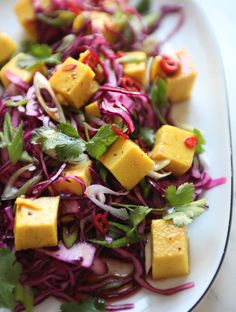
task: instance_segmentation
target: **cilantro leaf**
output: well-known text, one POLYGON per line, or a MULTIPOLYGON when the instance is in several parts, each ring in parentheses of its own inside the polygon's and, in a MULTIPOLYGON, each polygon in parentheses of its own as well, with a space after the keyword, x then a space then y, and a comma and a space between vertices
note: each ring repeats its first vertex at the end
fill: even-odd
POLYGON ((160 107, 166 108, 168 104, 167 97, 168 86, 166 82, 163 79, 159 78, 155 81, 155 82, 151 90, 151 91, 150 95, 153 108, 154 111, 157 117, 162 124, 167 124, 166 120, 165 119, 162 115, 160 111, 160 107))
POLYGON ((60 311, 63 312, 105 312, 106 310, 106 305, 104 300, 100 298, 90 298, 78 304, 74 303, 66 303, 61 305, 60 311))
POLYGON ((206 199, 202 199, 198 200, 185 205, 180 205, 182 206, 175 207, 175 212, 169 214, 163 217, 164 220, 168 220, 172 219, 174 224, 177 226, 189 225, 188 224, 192 223, 193 219, 199 216, 204 212, 206 204, 206 199))
POLYGON ((167 188, 165 192, 165 197, 171 206, 174 207, 190 203, 193 199, 195 189, 193 183, 185 183, 181 185, 176 189, 176 187, 172 185, 167 188))
POLYGON ((20 159, 23 152, 23 123, 20 124, 19 127, 15 128, 12 127, 11 117, 9 113, 6 113, 4 120, 3 128, 3 132, 0 133, 1 142, 0 143, 0 148, 5 147, 7 148, 8 154, 10 161, 14 164, 16 164, 19 159, 20 159))
POLYGON ((133 228, 137 228, 137 227, 145 218, 152 210, 153 209, 146 206, 137 206, 137 207, 129 212, 130 217, 130 221, 133 227, 133 228))
POLYGON ((10 309, 14 307, 15 302, 14 291, 18 283, 20 276, 21 272, 21 268, 20 264, 16 262, 15 255, 11 253, 11 251, 7 249, 0 249, 0 307, 6 307, 10 309))
POLYGON ((195 128, 194 128, 193 132, 195 135, 197 139, 198 143, 196 147, 195 148, 195 152, 196 154, 200 154, 204 152, 206 150, 203 147, 206 143, 205 137, 204 139, 202 132, 199 129, 195 128))
POLYGON ((80 137, 77 130, 71 125, 73 124, 67 123, 60 123, 57 127, 58 131, 59 130, 66 135, 71 136, 69 137, 79 138, 80 138, 80 137))
POLYGON ((16 287, 15 292, 15 299, 23 304, 26 309, 26 312, 31 312, 33 311, 34 299, 33 291, 29 288, 24 287, 20 284, 19 283, 16 287))
POLYGON ((38 44, 32 43, 34 44, 29 44, 27 48, 27 53, 29 54, 24 54, 17 62, 17 66, 23 69, 32 69, 41 65, 47 64, 48 65, 56 65, 61 63, 61 57, 59 53, 53 54, 52 50, 49 45, 43 44, 38 44))
POLYGON ((76 131, 72 129, 73 127, 69 127, 67 123, 62 125, 55 129, 45 126, 35 130, 32 139, 32 144, 41 144, 43 151, 52 157, 62 162, 74 161, 78 159, 81 154, 85 151, 85 142, 79 136, 76 131), (60 129, 62 129, 64 132, 72 134, 74 136, 70 136, 62 132, 60 129))
POLYGON ((107 149, 111 144, 115 142, 118 137, 118 136, 113 130, 111 125, 105 124, 107 125, 102 126, 96 134, 90 141, 86 143, 86 149, 89 154, 93 157, 97 159, 98 159, 105 153, 107 149))

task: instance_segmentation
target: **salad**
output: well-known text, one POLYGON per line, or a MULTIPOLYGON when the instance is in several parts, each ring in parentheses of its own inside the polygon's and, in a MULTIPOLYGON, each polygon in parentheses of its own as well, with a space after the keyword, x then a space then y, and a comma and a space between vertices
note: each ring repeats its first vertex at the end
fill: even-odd
POLYGON ((150 12, 150 0, 141 0, 135 8, 126 0, 18 0, 15 7, 16 14, 28 38, 19 46, 7 34, 0 32, 0 230, 0 306, 16 312, 23 311, 32 311, 35 306, 52 296, 62 301, 61 312, 82 311, 111 311, 136 310, 131 295, 143 288, 160 295, 170 295, 194 287, 193 281, 172 288, 161 289, 154 287, 152 281, 190 274, 188 226, 209 207, 203 192, 225 182, 225 178, 212 179, 205 170, 201 158, 206 142, 201 131, 192 125, 179 125, 172 119, 172 107, 190 99, 197 75, 196 68, 189 52, 185 48, 168 54, 162 52, 162 45, 180 30, 185 20, 184 8, 178 5, 162 5, 158 12, 150 12), (161 40, 157 40, 163 21, 173 14, 177 17, 176 26, 161 40), (128 296, 130 300, 129 304, 114 302, 128 296))

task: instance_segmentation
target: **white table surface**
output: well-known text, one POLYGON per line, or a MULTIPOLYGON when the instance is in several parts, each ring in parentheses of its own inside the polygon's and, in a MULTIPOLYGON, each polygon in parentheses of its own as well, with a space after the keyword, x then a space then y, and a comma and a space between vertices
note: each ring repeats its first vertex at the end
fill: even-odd
MULTIPOLYGON (((236 137, 236 0, 198 0, 198 2, 204 10, 210 21, 214 30, 220 48, 225 69, 226 80, 228 92, 230 111, 234 160, 235 165, 236 163, 236 137)), ((227 252, 221 269, 212 287, 199 305, 194 310, 194 312, 236 312, 236 295, 235 291, 236 271, 236 213, 233 214, 230 237, 227 252)), ((236 194, 234 191, 234 200, 236 194)))

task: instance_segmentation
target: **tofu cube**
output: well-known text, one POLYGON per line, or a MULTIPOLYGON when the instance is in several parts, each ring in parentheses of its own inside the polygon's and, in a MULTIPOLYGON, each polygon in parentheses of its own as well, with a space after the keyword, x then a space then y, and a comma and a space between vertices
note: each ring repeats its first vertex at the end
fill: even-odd
POLYGON ((52 76, 50 79, 50 83, 55 92, 59 94, 71 105, 77 108, 80 108, 86 104, 86 103, 97 90, 98 86, 97 82, 94 80, 95 74, 91 68, 81 62, 70 57, 66 59, 66 60, 52 76))
MULTIPOLYGON (((119 39, 119 35, 115 33, 122 31, 122 27, 113 20, 113 16, 112 15, 105 12, 93 11, 84 11, 78 15, 75 19, 73 25, 73 30, 74 32, 78 32, 81 27, 87 22, 85 21, 91 20, 93 28, 97 29, 101 32, 102 32, 107 41, 112 44, 116 43, 119 39)), ((91 33, 91 31, 88 32, 91 33)))
POLYGON ((155 165, 148 155, 137 145, 133 141, 119 137, 108 149, 102 156, 100 159, 101 162, 115 177, 125 189, 130 190, 136 186, 148 173, 155 165))
POLYGON ((161 56, 157 56, 154 60, 152 65, 151 74, 151 80, 154 81, 158 77, 165 79, 168 86, 168 90, 167 95, 169 99, 173 102, 177 102, 186 100, 190 98, 192 91, 197 75, 197 73, 192 61, 191 57, 188 52, 184 49, 176 52, 175 55, 179 61, 179 69, 176 74, 167 76, 162 70, 160 66, 161 56))
POLYGON ((39 248, 52 246, 56 246, 58 242, 57 225, 57 220, 59 203, 60 197, 42 197, 37 199, 33 199, 17 198, 16 203, 16 211, 14 232, 15 236, 15 246, 16 250, 34 249, 39 248))
POLYGON ((160 160, 167 159, 171 162, 164 168, 168 171, 171 171, 174 175, 179 176, 183 175, 187 170, 189 170, 192 165, 195 148, 191 148, 185 145, 185 140, 190 137, 194 137, 193 133, 183 130, 173 126, 164 125, 157 131, 156 136, 156 143, 152 152, 152 158, 155 160, 160 160))
MULTIPOLYGON (((35 13, 32 0, 18 0, 18 1, 15 6, 15 11, 17 16, 20 23, 26 31, 28 35, 32 38, 36 38, 37 36, 35 24, 35 13)), ((45 9, 49 7, 51 2, 51 0, 40 0, 40 3, 43 9, 45 9)))
POLYGON ((37 66, 32 69, 23 69, 18 66, 17 62, 26 56, 26 54, 24 53, 18 53, 17 55, 13 57, 10 61, 3 66, 0 72, 0 78, 4 86, 7 87, 10 82, 6 76, 6 72, 8 71, 20 77, 23 82, 29 83, 31 82, 36 71, 39 71, 43 73, 45 71, 45 67, 42 65, 37 66))
POLYGON ((178 227, 173 224, 172 221, 166 221, 161 219, 159 220, 153 220, 151 225, 152 245, 152 276, 154 280, 186 275, 189 274, 189 263, 188 240, 186 227, 178 227))
POLYGON ((95 117, 99 118, 101 117, 101 113, 99 108, 98 103, 96 100, 95 102, 93 102, 89 104, 84 107, 85 115, 88 117, 95 117))
POLYGON ((16 50, 17 49, 17 45, 16 44, 11 37, 10 37, 6 34, 2 32, 0 32, 0 48, 1 46, 0 53, 0 63, 2 63, 8 60, 16 50))
POLYGON ((135 60, 134 61, 128 62, 123 64, 123 71, 125 75, 134 79, 140 83, 140 84, 145 85, 146 68, 146 64, 147 56, 145 52, 140 51, 137 51, 133 52, 127 52, 123 55, 131 58, 135 60))
POLYGON ((52 185, 51 188, 52 189, 54 193, 58 194, 65 193, 69 193, 74 194, 79 196, 83 194, 83 190, 80 183, 71 177, 75 176, 82 180, 88 187, 91 183, 91 176, 90 172, 91 162, 90 160, 85 162, 74 165, 67 165, 67 166, 62 173, 62 177, 68 177, 68 179, 61 181, 60 180, 52 185))

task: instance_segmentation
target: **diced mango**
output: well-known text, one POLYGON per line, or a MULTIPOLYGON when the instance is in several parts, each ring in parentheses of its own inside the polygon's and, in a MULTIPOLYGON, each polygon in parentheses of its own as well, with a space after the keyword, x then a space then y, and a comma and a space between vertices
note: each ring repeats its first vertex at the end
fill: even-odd
POLYGON ((161 219, 159 220, 153 220, 151 225, 152 243, 152 276, 154 280, 167 278, 172 277, 185 275, 189 274, 189 263, 188 240, 186 227, 178 227, 173 224, 172 221, 166 221, 161 219))
POLYGON ((16 43, 6 34, 2 32, 0 32, 0 63, 7 61, 12 55, 15 51, 16 51, 17 47, 16 43))
POLYGON ((14 232, 15 234, 15 246, 16 250, 34 249, 43 247, 56 246, 58 242, 57 225, 58 208, 59 204, 60 197, 42 197, 37 199, 30 199, 18 198, 16 201, 16 211, 14 232))
POLYGON ((68 165, 62 173, 62 177, 68 177, 68 179, 61 181, 56 182, 53 186, 51 186, 52 190, 57 194, 65 193, 68 192, 79 196, 83 194, 83 190, 81 185, 79 182, 72 178, 70 178, 74 176, 80 178, 88 187, 91 183, 91 176, 90 172, 91 162, 90 160, 85 162, 74 165, 68 165))
POLYGON ((101 32, 102 32, 107 41, 111 43, 112 44, 116 43, 119 39, 118 32, 122 31, 122 25, 119 25, 121 24, 115 22, 112 15, 109 14, 104 12, 92 11, 84 11, 78 15, 75 19, 73 25, 73 30, 74 32, 78 32, 81 27, 87 22, 85 21, 91 20, 93 27, 97 29, 101 32))
POLYGON ((21 78, 21 80, 27 83, 29 83, 31 82, 36 71, 44 72, 45 71, 45 67, 42 65, 37 66, 32 69, 24 69, 20 68, 17 64, 19 60, 23 59, 26 55, 25 53, 18 53, 17 55, 12 58, 9 62, 4 65, 0 72, 0 78, 4 86, 7 87, 7 86, 10 82, 6 76, 5 72, 6 73, 8 71, 14 74, 20 78, 21 78))
POLYGON ((120 183, 123 187, 129 190, 135 187, 148 173, 154 166, 154 163, 142 149, 137 145, 133 141, 119 137, 108 149, 103 156, 99 159, 102 163, 115 177, 120 183))
POLYGON ((101 117, 101 113, 99 108, 98 103, 97 101, 94 102, 89 104, 84 107, 85 113, 86 116, 89 117, 90 117, 90 116, 99 118, 101 117))
POLYGON ((154 60, 152 65, 151 74, 151 80, 154 81, 158 77, 164 78, 167 84, 168 88, 167 97, 173 102, 183 101, 188 99, 191 95, 195 80, 196 80, 197 74, 195 67, 193 64, 191 57, 188 52, 184 49, 176 52, 175 55, 179 61, 179 69, 175 75, 168 76, 163 72, 160 66, 161 56, 157 56, 154 60))
MULTIPOLYGON (((19 21, 26 31, 30 37, 34 38, 38 37, 36 36, 35 17, 35 13, 32 0, 18 0, 18 1, 15 6, 15 11, 19 21)), ((45 9, 49 7, 51 2, 51 0, 40 0, 41 5, 43 9, 45 9)))
POLYGON ((50 83, 53 89, 64 98, 71 105, 77 108, 83 107, 90 98, 98 89, 98 83, 94 80, 95 74, 90 67, 70 57, 66 59, 66 60, 52 76, 50 79, 50 83))
POLYGON ((183 130, 173 126, 164 125, 157 131, 156 136, 156 143, 152 152, 152 158, 155 160, 160 160, 167 159, 171 162, 164 168, 168 171, 171 171, 174 175, 179 176, 183 175, 192 165, 195 148, 191 148, 185 145, 185 140, 190 137, 194 137, 193 133, 183 130))
POLYGON ((146 68, 146 64, 147 56, 145 52, 139 51, 137 51, 133 52, 127 52, 123 55, 129 57, 134 60, 123 64, 123 70, 125 75, 130 77, 136 80, 143 85, 145 85, 146 68))

